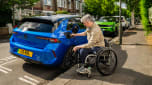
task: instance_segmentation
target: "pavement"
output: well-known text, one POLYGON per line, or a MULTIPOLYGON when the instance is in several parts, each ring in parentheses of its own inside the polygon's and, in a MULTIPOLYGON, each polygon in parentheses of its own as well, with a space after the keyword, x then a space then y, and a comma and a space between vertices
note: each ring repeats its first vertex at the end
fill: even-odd
POLYGON ((45 85, 152 85, 152 61, 151 63, 152 57, 152 46, 149 44, 148 43, 144 34, 145 33, 141 25, 137 25, 136 28, 137 29, 131 29, 124 32, 123 39, 123 43, 121 46, 116 44, 113 44, 113 48, 116 52, 118 57, 118 66, 116 70, 112 75, 108 76, 103 76, 98 73, 95 69, 93 71, 92 78, 88 78, 85 76, 81 76, 79 75, 75 72, 76 66, 73 67, 69 70, 60 75, 56 78, 48 83, 49 84, 42 84, 45 85))

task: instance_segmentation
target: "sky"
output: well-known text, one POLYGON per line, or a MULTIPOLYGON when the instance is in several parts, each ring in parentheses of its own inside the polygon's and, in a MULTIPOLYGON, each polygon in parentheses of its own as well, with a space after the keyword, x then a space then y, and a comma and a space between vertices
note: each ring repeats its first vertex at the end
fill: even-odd
MULTIPOLYGON (((127 9, 126 4, 127 3, 123 3, 122 1, 122 8, 127 9)), ((119 2, 117 2, 116 3, 119 7, 119 2)))

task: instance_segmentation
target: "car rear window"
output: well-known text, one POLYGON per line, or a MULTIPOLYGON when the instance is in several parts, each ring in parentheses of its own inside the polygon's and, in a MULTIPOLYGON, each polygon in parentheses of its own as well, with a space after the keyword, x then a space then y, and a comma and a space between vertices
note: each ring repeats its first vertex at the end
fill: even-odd
POLYGON ((42 32, 46 32, 51 33, 55 30, 52 30, 57 28, 54 28, 54 26, 50 24, 41 23, 37 22, 24 22, 18 27, 24 31, 31 31, 42 32))

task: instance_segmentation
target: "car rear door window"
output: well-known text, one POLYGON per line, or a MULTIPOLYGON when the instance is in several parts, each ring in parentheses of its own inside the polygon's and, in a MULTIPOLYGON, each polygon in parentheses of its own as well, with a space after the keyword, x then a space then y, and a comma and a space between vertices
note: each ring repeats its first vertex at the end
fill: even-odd
POLYGON ((47 32, 52 33, 53 32, 52 28, 55 26, 52 25, 43 23, 35 22, 26 22, 22 23, 19 27, 22 31, 29 31, 42 32, 47 32))

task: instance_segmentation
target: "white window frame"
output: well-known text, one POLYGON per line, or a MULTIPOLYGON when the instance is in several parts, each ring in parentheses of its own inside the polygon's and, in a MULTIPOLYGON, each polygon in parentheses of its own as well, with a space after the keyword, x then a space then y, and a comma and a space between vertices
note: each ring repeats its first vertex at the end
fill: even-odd
POLYGON ((62 0, 60 0, 60 7, 62 7, 62 0))
POLYGON ((67 0, 65 0, 64 4, 65 2, 64 7, 65 8, 67 8, 67 0))
POLYGON ((77 10, 78 8, 78 1, 75 1, 75 6, 77 10))
POLYGON ((61 0, 61 7, 65 8, 64 7, 64 0, 61 0))
POLYGON ((69 0, 69 9, 73 9, 72 8, 71 0, 69 0))
POLYGON ((57 6, 60 7, 61 7, 61 0, 57 0, 57 6))

